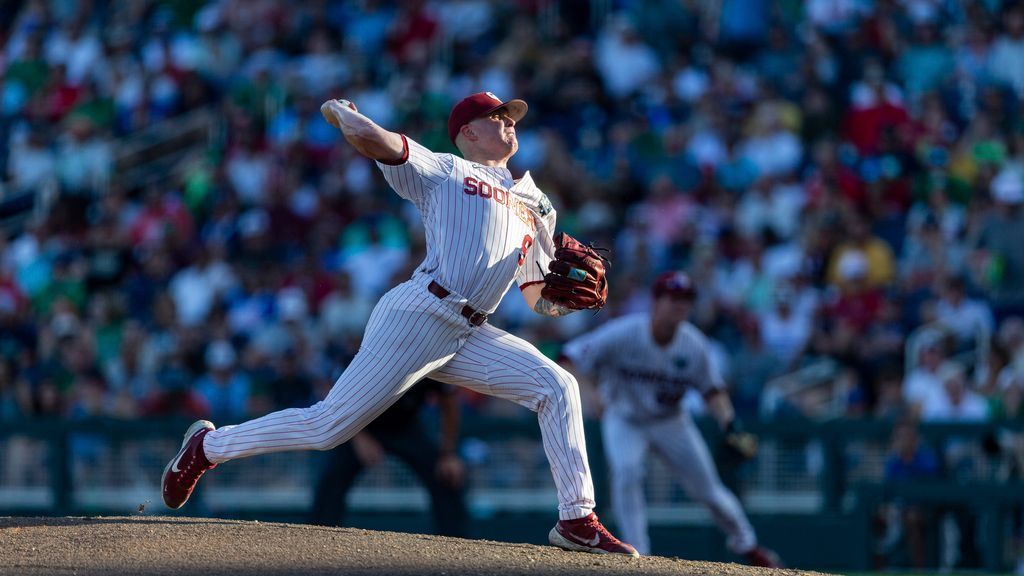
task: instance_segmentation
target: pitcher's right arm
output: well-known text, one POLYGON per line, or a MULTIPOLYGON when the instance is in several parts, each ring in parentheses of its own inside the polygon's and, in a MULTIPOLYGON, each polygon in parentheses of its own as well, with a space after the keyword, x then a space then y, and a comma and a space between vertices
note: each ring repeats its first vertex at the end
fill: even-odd
POLYGON ((361 154, 370 159, 390 164, 402 162, 407 156, 408 152, 407 145, 402 135, 384 129, 359 112, 351 102, 341 99, 333 99, 322 103, 320 110, 326 121, 340 130, 348 142, 361 154))

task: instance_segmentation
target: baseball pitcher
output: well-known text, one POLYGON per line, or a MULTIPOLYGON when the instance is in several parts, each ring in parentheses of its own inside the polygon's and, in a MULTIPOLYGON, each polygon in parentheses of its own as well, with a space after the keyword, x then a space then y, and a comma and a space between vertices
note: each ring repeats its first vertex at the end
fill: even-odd
POLYGON ((476 93, 456 103, 449 116, 449 136, 463 156, 434 153, 403 134, 387 131, 359 113, 354 103, 333 99, 322 104, 321 113, 359 153, 375 161, 395 193, 419 208, 426 230, 427 255, 410 279, 385 294, 373 309, 358 353, 324 400, 308 408, 282 410, 241 424, 217 429, 210 422, 198 421, 187 430, 180 452, 168 463, 161 481, 165 505, 177 509, 185 503, 201 475, 214 466, 236 458, 287 450, 327 450, 349 440, 418 381, 425 377, 517 402, 538 414, 543 444, 558 490, 559 520, 549 534, 550 543, 566 549, 600 553, 637 555, 635 549, 612 536, 593 514, 595 502, 584 437, 578 386, 573 376, 540 353, 535 346, 486 322, 512 284, 516 283, 529 306, 539 314, 558 317, 577 310, 602 307, 607 293, 603 260, 598 253, 563 234, 554 234, 556 212, 528 173, 516 181, 505 165, 518 149, 515 126, 528 111, 523 100, 500 101, 493 93, 476 93))
POLYGON ((612 481, 613 510, 624 537, 642 554, 650 554, 643 480, 646 453, 650 447, 668 464, 690 497, 706 506, 719 527, 728 535, 727 546, 756 566, 777 567, 781 564, 774 552, 758 545, 754 532, 737 498, 722 484, 706 445, 691 417, 681 406, 687 389, 693 387, 704 395, 708 408, 726 433, 726 447, 749 459, 756 453, 756 437, 741 430, 721 378, 710 361, 706 337, 687 320, 697 291, 687 274, 670 271, 659 276, 652 287, 652 312, 620 317, 567 343, 562 353, 575 369, 596 379, 601 404, 603 441, 612 481))

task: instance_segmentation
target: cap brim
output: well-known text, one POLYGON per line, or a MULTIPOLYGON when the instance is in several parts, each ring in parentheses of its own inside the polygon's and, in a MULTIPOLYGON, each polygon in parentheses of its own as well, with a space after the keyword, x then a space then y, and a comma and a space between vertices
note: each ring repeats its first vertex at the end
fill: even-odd
POLYGON ((499 110, 505 109, 509 114, 509 115, 515 122, 519 122, 526 115, 528 110, 528 106, 526 102, 520 99, 513 99, 489 110, 481 114, 479 117, 487 116, 499 110))

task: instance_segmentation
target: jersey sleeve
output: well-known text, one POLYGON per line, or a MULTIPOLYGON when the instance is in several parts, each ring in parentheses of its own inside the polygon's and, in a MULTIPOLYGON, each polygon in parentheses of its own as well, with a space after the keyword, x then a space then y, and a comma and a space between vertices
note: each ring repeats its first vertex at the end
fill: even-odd
POLYGON ((584 374, 593 375, 596 371, 600 362, 614 346, 616 330, 616 322, 607 323, 592 331, 584 334, 566 343, 562 349, 562 354, 572 362, 575 368, 584 374))
POLYGON ((544 276, 548 271, 548 265, 553 259, 553 246, 545 247, 545 242, 536 231, 524 237, 523 244, 525 251, 521 253, 523 257, 522 262, 516 274, 516 281, 521 291, 524 287, 544 282, 544 276))
POLYGON ((725 389, 725 384, 719 367, 712 357, 712 351, 709 343, 704 335, 693 333, 694 345, 697 352, 693 383, 702 395, 706 396, 713 392, 725 389))
POLYGON ((402 158, 394 163, 376 161, 379 168, 390 186, 403 198, 416 203, 449 178, 454 168, 454 160, 451 154, 436 154, 412 139, 402 134, 402 139, 405 150, 402 158))

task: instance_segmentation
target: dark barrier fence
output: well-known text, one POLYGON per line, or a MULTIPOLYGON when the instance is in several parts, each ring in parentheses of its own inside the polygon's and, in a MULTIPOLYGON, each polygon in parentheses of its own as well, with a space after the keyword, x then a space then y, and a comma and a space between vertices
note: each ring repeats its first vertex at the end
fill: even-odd
MULTIPOLYGON (((742 463, 718 458, 722 479, 740 495, 763 542, 778 549, 792 566, 822 569, 868 569, 881 562, 880 511, 892 505, 923 507, 933 521, 926 529, 929 566, 941 566, 949 544, 939 527, 968 515, 979 557, 960 559, 981 568, 1001 571, 1014 563, 1015 513, 1024 503, 1024 485, 1017 473, 1019 425, 928 424, 918 427, 922 444, 934 450, 941 464, 938 476, 927 480, 889 481, 885 473, 893 432, 892 423, 875 421, 828 422, 778 421, 749 423, 748 428, 761 436, 761 451, 755 460, 742 463)), ((159 498, 159 474, 179 445, 185 421, 31 420, 0 422, 0 515, 74 515, 167 513, 159 498)), ((534 419, 465 418, 462 451, 470 471, 470 510, 474 537, 542 543, 554 517, 555 494, 534 419)), ((210 473, 182 514, 305 521, 313 486, 323 455, 315 452, 274 454, 233 462, 210 473)), ((688 499, 665 467, 652 459, 646 480, 654 553, 712 560, 732 560, 702 507, 688 499)), ((430 531, 426 496, 403 465, 391 460, 363 476, 350 498, 351 525, 406 531, 430 531)), ((597 423, 588 423, 587 435, 600 512, 611 522, 601 436, 597 423)), ((711 422, 701 421, 701 428, 714 452, 720 437, 711 422)))

